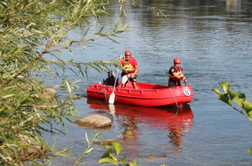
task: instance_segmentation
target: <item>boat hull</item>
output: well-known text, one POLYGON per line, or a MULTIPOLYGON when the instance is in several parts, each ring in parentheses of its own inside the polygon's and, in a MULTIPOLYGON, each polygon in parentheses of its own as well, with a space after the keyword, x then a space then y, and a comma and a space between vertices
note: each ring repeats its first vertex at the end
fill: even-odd
MULTIPOLYGON (((142 83, 138 82, 137 84, 139 89, 135 90, 129 82, 126 87, 127 88, 121 88, 121 86, 115 87, 114 91, 115 97, 115 102, 128 104, 140 106, 162 106, 169 105, 180 106, 184 103, 186 103, 190 102, 193 98, 193 92, 190 85, 183 86, 179 86, 170 88, 166 86, 152 84, 142 83)), ((109 86, 101 84, 92 84, 94 85, 90 85, 87 89, 87 96, 93 98, 95 98, 107 101, 109 100, 109 97, 113 91, 114 86, 109 86)))

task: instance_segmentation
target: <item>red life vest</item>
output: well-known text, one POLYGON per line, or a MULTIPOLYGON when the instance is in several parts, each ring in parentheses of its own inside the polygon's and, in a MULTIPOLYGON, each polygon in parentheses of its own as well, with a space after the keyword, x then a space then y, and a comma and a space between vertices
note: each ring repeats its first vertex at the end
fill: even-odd
POLYGON ((169 73, 169 75, 170 79, 176 81, 180 81, 181 79, 182 74, 183 75, 181 67, 177 67, 173 66, 177 71, 176 73, 181 77, 179 79, 175 77, 169 73))

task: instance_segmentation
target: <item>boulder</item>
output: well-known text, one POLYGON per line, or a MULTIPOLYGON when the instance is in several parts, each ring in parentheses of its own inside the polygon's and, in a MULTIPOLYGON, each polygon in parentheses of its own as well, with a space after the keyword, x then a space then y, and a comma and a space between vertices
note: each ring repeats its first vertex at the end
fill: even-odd
POLYGON ((55 89, 51 88, 47 88, 49 87, 45 88, 44 87, 42 96, 46 99, 52 99, 57 95, 57 91, 55 89))
POLYGON ((104 116, 93 114, 82 118, 75 121, 74 123, 82 127, 91 128, 102 128, 106 127, 111 126, 112 120, 104 116))

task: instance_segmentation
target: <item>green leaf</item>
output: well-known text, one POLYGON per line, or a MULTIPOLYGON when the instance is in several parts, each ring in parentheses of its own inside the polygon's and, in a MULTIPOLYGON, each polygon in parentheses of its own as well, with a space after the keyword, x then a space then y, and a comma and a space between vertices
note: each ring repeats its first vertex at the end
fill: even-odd
POLYGON ((126 160, 126 156, 124 156, 124 158, 120 160, 120 163, 126 165, 127 164, 126 160))
POLYGON ((221 94, 218 99, 230 105, 232 105, 232 103, 228 95, 229 94, 221 94))
POLYGON ((122 26, 118 28, 117 27, 117 31, 123 31, 126 27, 127 29, 127 24, 126 24, 122 26))
POLYGON ((227 94, 228 94, 229 90, 230 90, 230 86, 229 83, 225 82, 221 82, 218 84, 220 84, 222 88, 224 93, 227 94))
POLYGON ((233 99, 233 101, 238 104, 242 109, 243 107, 243 103, 246 99, 246 98, 245 94, 239 92, 238 91, 236 95, 233 99))
POLYGON ((229 93, 230 98, 232 101, 235 97, 236 96, 235 92, 230 89, 229 89, 228 93, 229 93))
POLYGON ((110 155, 108 151, 106 152, 105 152, 101 158, 108 158, 110 155))
POLYGON ((110 158, 102 158, 99 160, 99 164, 106 163, 110 163, 116 165, 117 165, 117 161, 114 160, 110 158))
POLYGON ((68 91, 71 93, 72 91, 71 92, 71 87, 68 81, 65 81, 65 82, 67 86, 68 91))
POLYGON ((252 156, 252 148, 249 148, 248 151, 252 156))
POLYGON ((117 29, 120 21, 120 17, 119 16, 115 25, 115 29, 117 29))
POLYGON ((88 144, 89 146, 90 144, 90 142, 87 135, 87 132, 85 132, 85 137, 88 144))
POLYGON ((112 144, 114 148, 116 155, 117 156, 119 156, 121 152, 122 148, 121 144, 115 141, 113 141, 112 144))
POLYGON ((111 148, 107 145, 105 145, 105 147, 107 150, 111 150, 111 148))
POLYGON ((134 162, 134 166, 137 166, 138 164, 138 159, 134 162))
POLYGON ((211 89, 220 96, 221 94, 221 92, 217 89, 211 89))
POLYGON ((252 116, 252 103, 251 102, 246 100, 243 104, 243 107, 247 114, 251 119, 252 116))

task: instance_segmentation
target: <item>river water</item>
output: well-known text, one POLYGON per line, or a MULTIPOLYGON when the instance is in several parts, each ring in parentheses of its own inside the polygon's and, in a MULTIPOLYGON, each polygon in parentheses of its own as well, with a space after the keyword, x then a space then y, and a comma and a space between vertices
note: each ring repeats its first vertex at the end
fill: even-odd
MULTIPOLYGON (((218 96, 211 89, 220 87, 219 82, 227 81, 235 92, 245 93, 248 100, 252 101, 252 74, 251 70, 252 42, 252 0, 202 0, 153 0, 148 3, 133 7, 127 10, 128 14, 127 18, 120 20, 129 26, 128 31, 120 34, 121 38, 115 38, 119 43, 103 38, 88 44, 84 51, 80 48, 72 55, 66 51, 62 59, 74 59, 75 61, 86 62, 101 60, 109 60, 124 53, 125 50, 130 50, 138 62, 139 68, 138 81, 162 85, 167 85, 168 69, 172 66, 173 59, 177 57, 181 59, 181 65, 189 83, 192 87, 194 94, 193 100, 180 111, 173 107, 150 108, 130 106, 121 104, 115 104, 115 116, 111 116, 109 106, 103 101, 83 97, 75 101, 80 117, 92 114, 99 114, 110 118, 114 121, 110 130, 96 130, 103 133, 101 140, 117 139, 123 142, 122 158, 124 154, 130 163, 139 159, 139 165, 148 166, 158 166, 163 164, 173 166, 223 166, 251 165, 252 157, 246 150, 252 147, 252 135, 251 131, 252 123, 239 113, 224 103, 218 100, 218 96), (168 17, 156 16, 145 5, 156 6, 168 17)), ((91 140, 93 129, 86 129, 66 121, 68 132, 66 136, 58 135, 56 139, 58 146, 74 147, 69 154, 76 157, 83 152, 86 146, 85 131, 91 140)), ((86 87, 92 84, 97 83, 107 76, 105 72, 101 75, 90 68, 88 78, 82 78, 83 82, 79 84, 78 94, 86 96, 86 87)), ((98 161, 106 149, 95 144, 94 148, 102 148, 102 150, 93 150, 90 155, 83 158, 85 162, 78 165, 92 166, 99 165, 98 161)), ((112 14, 107 17, 102 18, 105 31, 113 25, 120 13, 117 4, 107 8, 112 14)), ((73 165, 74 159, 63 159, 55 158, 54 165, 73 165)), ((85 32, 85 28, 77 29, 69 35, 77 40, 85 32)), ((97 32, 100 27, 93 27, 90 32, 97 32)), ((74 77, 69 72, 68 78, 74 77)), ((46 136, 50 142, 53 138, 46 136)))

